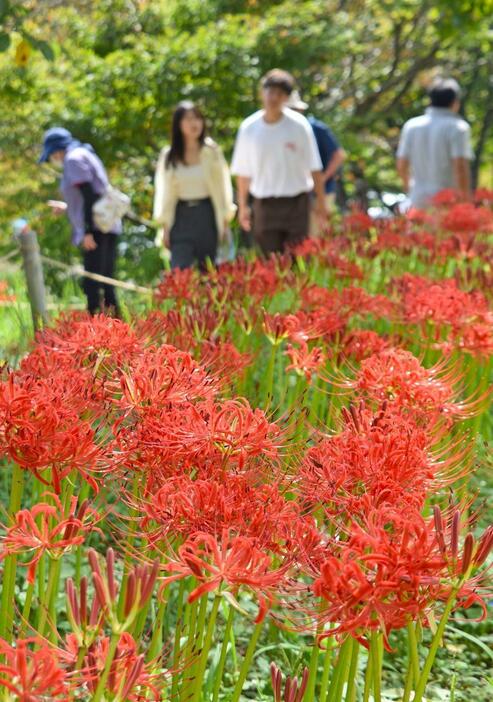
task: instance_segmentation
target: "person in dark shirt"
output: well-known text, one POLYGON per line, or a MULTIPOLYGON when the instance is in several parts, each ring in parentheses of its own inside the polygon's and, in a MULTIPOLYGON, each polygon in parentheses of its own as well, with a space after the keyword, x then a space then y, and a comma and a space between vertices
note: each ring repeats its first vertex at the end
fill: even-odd
MULTIPOLYGON (((326 206, 328 213, 333 212, 335 208, 336 192, 336 176, 345 159, 345 152, 339 144, 330 128, 323 122, 310 115, 308 119, 312 127, 315 136, 323 167, 323 175, 325 186, 325 194, 326 206)), ((305 113, 308 108, 308 104, 302 100, 298 91, 294 90, 291 95, 286 106, 301 113, 305 113)), ((312 236, 316 235, 320 233, 320 228, 316 218, 311 218, 310 232, 312 236)))

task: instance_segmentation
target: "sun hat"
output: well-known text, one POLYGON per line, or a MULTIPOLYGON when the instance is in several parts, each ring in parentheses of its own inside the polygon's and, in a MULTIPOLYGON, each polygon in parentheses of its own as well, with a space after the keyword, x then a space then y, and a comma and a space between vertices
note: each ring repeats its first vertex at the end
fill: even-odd
POLYGON ((73 139, 72 134, 66 129, 59 127, 54 127, 45 132, 43 143, 43 148, 42 153, 37 163, 43 163, 48 161, 51 155, 57 151, 64 150, 72 143, 73 139))

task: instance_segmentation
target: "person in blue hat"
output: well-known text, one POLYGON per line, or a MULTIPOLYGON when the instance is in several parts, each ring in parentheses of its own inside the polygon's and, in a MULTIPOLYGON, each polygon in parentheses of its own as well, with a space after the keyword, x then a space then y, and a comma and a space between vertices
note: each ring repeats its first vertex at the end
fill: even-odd
MULTIPOLYGON (((72 227, 72 244, 82 247, 84 266, 86 271, 113 278, 117 254, 117 242, 122 230, 121 220, 117 221, 111 232, 105 233, 98 230, 93 221, 93 204, 104 195, 109 185, 106 169, 91 145, 82 143, 73 137, 69 130, 59 127, 53 127, 44 134, 43 148, 39 163, 48 162, 62 172, 60 187, 65 201, 48 201, 55 213, 66 212, 72 227)), ((117 314, 118 308, 114 285, 101 283, 84 277, 83 289, 87 298, 87 309, 92 314, 103 312, 117 314)))

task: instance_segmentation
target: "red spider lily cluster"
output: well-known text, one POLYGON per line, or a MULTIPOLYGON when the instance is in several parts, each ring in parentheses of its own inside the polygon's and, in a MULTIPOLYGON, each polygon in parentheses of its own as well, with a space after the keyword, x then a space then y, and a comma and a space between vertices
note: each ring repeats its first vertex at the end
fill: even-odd
MULTIPOLYGON (((3 582, 0 624, 0 683, 15 700, 209 700, 203 689, 212 646, 218 646, 216 677, 210 699, 221 700, 222 674, 231 666, 229 638, 234 616, 245 617, 252 636, 226 699, 238 702, 257 646, 269 635, 311 636, 312 654, 288 675, 283 693, 280 669, 272 666, 273 699, 294 702, 340 700, 360 655, 365 655, 374 696, 378 699, 383 646, 391 654, 399 631, 426 637, 434 657, 448 617, 461 608, 485 616, 492 529, 478 530, 475 497, 466 489, 474 455, 470 435, 489 432, 484 417, 489 404, 493 323, 489 289, 485 289, 476 259, 489 256, 490 199, 480 192, 480 206, 465 226, 467 208, 444 194, 433 213, 379 224, 353 212, 326 239, 308 240, 287 256, 231 262, 205 275, 193 270, 171 272, 158 288, 154 310, 127 323, 102 316, 67 315, 38 335, 31 351, 16 369, 3 369, 0 385, 0 450, 5 460, 3 475, 11 494, 0 541, 3 582), (339 653, 326 664, 318 660, 328 641, 339 653)), ((420 702, 432 663, 420 664, 417 650, 405 684, 420 702)))

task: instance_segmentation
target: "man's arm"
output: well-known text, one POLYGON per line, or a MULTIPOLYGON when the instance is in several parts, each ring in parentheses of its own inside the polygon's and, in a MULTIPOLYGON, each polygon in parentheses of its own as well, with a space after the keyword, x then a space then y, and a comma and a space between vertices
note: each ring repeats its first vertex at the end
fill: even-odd
POLYGON ((344 150, 340 146, 334 153, 327 166, 323 174, 324 180, 327 181, 333 178, 346 158, 346 154, 344 150))
POLYGON ((325 179, 323 171, 312 171, 312 175, 314 182, 314 191, 316 199, 314 207, 321 230, 325 228, 327 224, 328 214, 327 208, 325 202, 325 179))
POLYGON ((396 165, 398 174, 401 179, 406 193, 409 192, 410 168, 409 159, 402 157, 398 157, 396 165))
POLYGON ((240 225, 244 231, 250 232, 251 228, 251 214, 248 201, 250 188, 251 178, 243 176, 237 176, 238 196, 238 216, 240 225))
POLYGON ((466 158, 461 157, 452 159, 455 186, 461 197, 465 201, 470 201, 472 197, 471 178, 470 161, 466 158))

